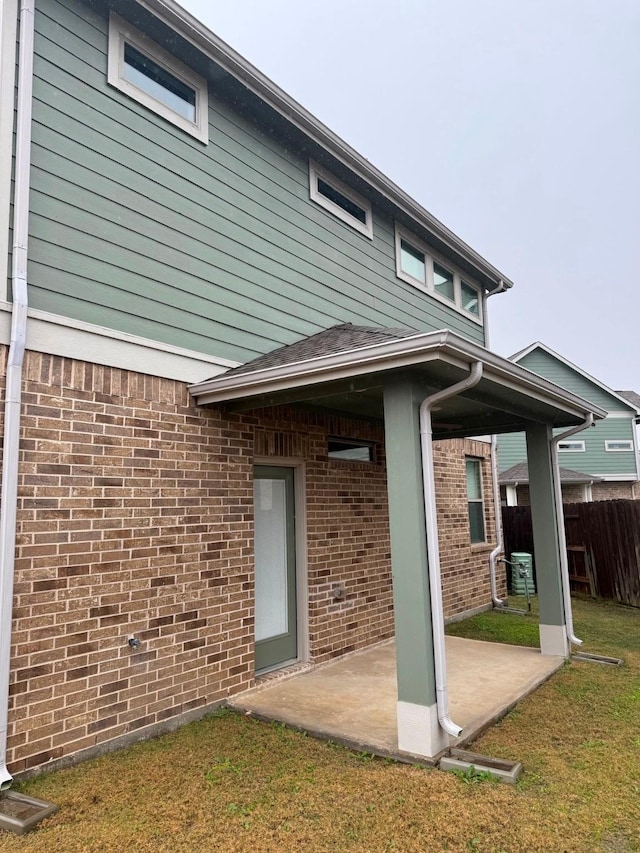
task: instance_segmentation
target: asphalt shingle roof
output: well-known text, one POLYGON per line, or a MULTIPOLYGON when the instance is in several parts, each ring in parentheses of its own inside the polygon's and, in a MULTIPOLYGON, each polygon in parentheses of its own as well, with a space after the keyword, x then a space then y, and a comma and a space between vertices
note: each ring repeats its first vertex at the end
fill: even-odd
POLYGON ((615 392, 621 396, 628 400, 632 405, 640 409, 640 395, 634 391, 628 391, 620 390, 615 392))
MULTIPOLYGON (((525 483, 529 483, 528 470, 528 466, 525 462, 514 465, 500 474, 499 479, 499 484, 508 484, 514 482, 525 483)), ((600 482, 602 478, 589 474, 562 467, 560 467, 560 478, 562 483, 569 483, 600 482)))
POLYGON ((415 330, 403 328, 367 327, 348 323, 334 326, 302 339, 290 345, 286 345, 256 358, 226 372, 225 376, 240 374, 293 363, 382 343, 398 340, 417 334, 415 330))

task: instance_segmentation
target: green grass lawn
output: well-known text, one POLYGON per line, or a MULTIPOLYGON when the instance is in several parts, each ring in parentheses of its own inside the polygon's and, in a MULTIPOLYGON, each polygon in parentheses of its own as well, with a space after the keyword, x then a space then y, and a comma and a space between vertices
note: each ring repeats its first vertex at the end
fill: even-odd
MULTIPOLYGON (((212 716, 164 737, 56 773, 46 774, 16 786, 24 791, 59 804, 60 812, 23 839, 0 832, 0 850, 34 853, 151 853, 204 853, 210 851, 438 851, 496 853, 575 853, 640 851, 640 611, 580 599, 573 604, 576 631, 585 641, 585 650, 624 658, 621 668, 572 661, 473 745, 476 752, 523 761, 526 774, 515 787, 373 759, 274 725, 229 713, 212 716)), ((450 632, 473 638, 537 645, 536 613, 524 617, 491 613, 450 626, 450 632)))

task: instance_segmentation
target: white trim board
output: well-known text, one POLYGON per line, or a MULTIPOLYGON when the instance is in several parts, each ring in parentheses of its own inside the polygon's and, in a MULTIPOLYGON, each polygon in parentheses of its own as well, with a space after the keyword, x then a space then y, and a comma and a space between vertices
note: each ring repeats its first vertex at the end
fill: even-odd
MULTIPOLYGON (((50 354, 190 383, 201 381, 224 372, 239 363, 88 323, 35 309, 29 309, 26 346, 28 350, 50 354)), ((0 343, 8 345, 10 340, 11 312, 11 303, 3 302, 0 306, 0 343)))

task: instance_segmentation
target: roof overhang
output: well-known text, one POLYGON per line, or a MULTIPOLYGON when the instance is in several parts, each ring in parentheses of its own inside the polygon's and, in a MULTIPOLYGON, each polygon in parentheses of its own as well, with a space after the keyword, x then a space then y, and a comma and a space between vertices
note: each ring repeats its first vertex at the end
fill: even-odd
POLYGON ((386 199, 402 214, 416 222, 437 240, 442 247, 448 249, 472 267, 490 293, 501 292, 513 286, 513 282, 456 235, 355 150, 204 25, 173 0, 136 0, 139 4, 172 28, 265 103, 386 199))
POLYGON ((483 377, 476 387, 438 406, 434 412, 434 436, 439 438, 496 432, 521 431, 529 422, 546 423, 553 427, 574 426, 583 422, 589 413, 599 420, 607 416, 604 410, 476 344, 449 331, 419 333, 405 338, 316 357, 303 361, 239 373, 223 374, 191 386, 189 390, 198 405, 227 404, 243 409, 255 409, 293 403, 303 403, 353 416, 381 418, 383 414, 382 394, 385 386, 407 373, 412 375, 425 397, 464 378, 477 360, 483 363, 483 377))

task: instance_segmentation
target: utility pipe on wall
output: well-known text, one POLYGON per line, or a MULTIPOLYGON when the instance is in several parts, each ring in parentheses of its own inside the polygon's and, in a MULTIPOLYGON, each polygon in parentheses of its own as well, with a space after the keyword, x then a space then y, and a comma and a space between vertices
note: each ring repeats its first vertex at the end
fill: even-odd
POLYGON ((481 380, 483 369, 482 361, 473 363, 467 378, 424 399, 420 406, 420 429, 422 460, 422 472, 425 512, 431 607, 438 720, 441 727, 445 732, 453 737, 458 737, 463 729, 451 720, 449 715, 443 607, 437 517, 435 498, 436 494, 433 459, 431 410, 436 403, 454 396, 476 385, 481 380))
MULTIPOLYGON (((494 607, 500 607, 505 605, 505 601, 498 597, 496 577, 497 573, 497 557, 503 549, 503 532, 501 514, 500 492, 498 478, 497 443, 497 435, 491 435, 491 464, 496 536, 496 546, 489 555, 489 565, 492 603, 494 607)), ((505 281, 500 280, 497 288, 488 294, 485 300, 484 322, 485 346, 490 348, 488 318, 486 308, 486 301, 490 297, 506 291, 505 281)))
POLYGON ((7 368, 4 417, 3 471, 0 493, 1 506, 0 525, 0 790, 9 787, 13 780, 6 766, 7 748, 9 686, 11 651, 13 586, 15 553, 18 465, 20 430, 22 371, 26 340, 27 318, 27 266, 32 97, 34 25, 34 0, 22 0, 20 14, 20 31, 16 125, 12 265, 12 312, 11 335, 7 368))
POLYGON ((489 557, 490 571, 491 596, 494 607, 500 607, 505 605, 504 600, 499 598, 497 592, 497 583, 496 579, 497 561, 498 556, 503 549, 503 530, 501 516, 501 507, 498 477, 497 446, 497 439, 495 435, 491 435, 491 463, 495 522, 496 538, 496 546, 491 552, 489 557))
POLYGON ((576 637, 574 633, 568 564, 562 493, 558 452, 558 446, 560 442, 594 424, 593 414, 589 414, 583 423, 568 430, 559 435, 553 437, 551 441, 555 504, 557 520, 560 555, 560 562, 564 612, 567 637, 570 643, 576 645, 582 645, 582 640, 576 637))

